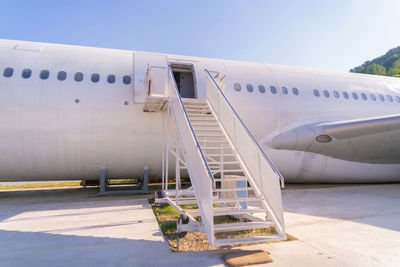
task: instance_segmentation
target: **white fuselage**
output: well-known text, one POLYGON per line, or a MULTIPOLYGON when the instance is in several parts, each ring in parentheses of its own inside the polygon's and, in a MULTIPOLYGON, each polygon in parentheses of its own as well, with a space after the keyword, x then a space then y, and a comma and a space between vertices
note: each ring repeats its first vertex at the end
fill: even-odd
POLYGON ((395 97, 400 95, 400 79, 349 73, 337 73, 271 65, 192 57, 60 45, 0 40, 0 103, 0 150, 0 181, 87 179, 98 179, 100 167, 107 167, 107 177, 124 178, 139 176, 145 166, 149 167, 150 177, 161 177, 161 154, 162 112, 143 112, 144 78, 147 63, 136 60, 138 54, 145 55, 150 62, 154 56, 156 62, 160 56, 166 57, 169 64, 192 64, 194 71, 197 98, 204 98, 205 69, 223 74, 224 92, 245 123, 288 182, 373 182, 400 181, 400 164, 371 164, 335 159, 323 155, 296 151, 270 149, 267 144, 270 137, 290 128, 322 120, 351 119, 399 113, 400 104, 395 97), (360 93, 371 94, 394 97, 393 102, 363 100, 360 93), (29 69, 33 72, 29 78, 22 78, 23 69, 29 69), (80 71, 84 76, 81 82, 74 81, 74 75, 80 71), (40 79, 41 70, 48 70, 50 74, 47 79, 40 79), (100 82, 91 82, 92 73, 100 74, 100 82), (4 77, 5 68, 13 68, 12 77, 4 77), (107 78, 109 74, 117 76, 115 83, 108 83, 107 78), (59 71, 66 71, 66 80, 58 80, 59 71), (123 84, 123 76, 131 76, 131 83, 123 84), (343 98, 343 91, 349 92, 350 99, 343 98), (236 82, 242 86, 240 91, 234 90, 236 82), (333 90, 338 90, 340 98, 334 98, 333 90), (264 85, 265 93, 259 92, 259 85, 264 85), (314 95, 313 89, 319 89, 320 97, 314 95), (353 99, 352 92, 357 92, 358 100, 353 99), (271 85, 277 90, 277 94, 271 93, 271 85), (288 88, 288 94, 282 93, 282 87, 288 88), (252 85, 252 92, 247 91, 247 85, 252 85), (293 94, 293 88, 298 88, 298 95, 293 94), (324 96, 323 90, 329 91, 329 97, 324 96))

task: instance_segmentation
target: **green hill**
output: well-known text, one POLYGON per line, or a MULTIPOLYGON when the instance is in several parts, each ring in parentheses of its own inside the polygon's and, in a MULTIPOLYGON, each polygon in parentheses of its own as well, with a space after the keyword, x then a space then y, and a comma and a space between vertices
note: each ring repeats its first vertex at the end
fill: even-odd
POLYGON ((361 73, 390 76, 396 77, 400 77, 400 46, 390 49, 386 54, 375 59, 366 61, 365 63, 350 70, 350 72, 361 73))

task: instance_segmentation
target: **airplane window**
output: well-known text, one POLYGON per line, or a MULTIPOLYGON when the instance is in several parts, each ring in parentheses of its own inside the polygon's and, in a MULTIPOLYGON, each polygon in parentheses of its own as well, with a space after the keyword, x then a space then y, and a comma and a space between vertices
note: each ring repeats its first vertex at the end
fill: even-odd
POLYGON ((109 76, 108 74, 107 81, 107 82, 111 84, 115 83, 116 78, 115 75, 110 74, 109 76))
POLYGON ((365 93, 361 93, 361 96, 363 100, 367 100, 367 97, 365 93))
POLYGON ((75 73, 75 78, 74 76, 75 81, 80 82, 82 81, 84 76, 83 73, 79 72, 75 73))
POLYGON ((353 92, 352 95, 355 100, 358 100, 358 96, 356 92, 353 92))
POLYGON ((396 101, 399 103, 400 103, 400 97, 399 96, 395 96, 396 101))
POLYGON ((94 84, 95 83, 99 82, 100 78, 100 75, 97 73, 95 73, 91 75, 91 80, 94 84))
POLYGON ((49 78, 49 71, 47 70, 42 70, 40 73, 40 78, 44 80, 49 78))
POLYGON ((281 89, 283 94, 286 95, 288 94, 288 89, 286 87, 282 87, 281 89))
POLYGON ((241 85, 239 83, 235 83, 234 85, 234 89, 239 92, 240 90, 241 92, 241 85))
POLYGON ((30 78, 32 73, 32 70, 30 69, 24 69, 22 72, 22 77, 26 79, 30 78))
POLYGON ((247 84, 247 86, 246 87, 248 92, 253 92, 254 90, 253 86, 251 84, 247 84))
POLYGON ((338 91, 334 90, 333 93, 333 94, 335 98, 339 98, 340 97, 338 91))
POLYGON ((316 89, 313 90, 315 96, 318 97, 320 96, 320 94, 318 90, 316 89))
POLYGON ((270 86, 270 90, 272 94, 276 94, 277 92, 277 90, 275 86, 270 86))
POLYGON ((63 81, 66 79, 67 75, 68 74, 64 71, 59 71, 57 77, 58 80, 63 81))
POLYGON ((372 101, 376 101, 376 96, 375 95, 371 93, 370 96, 370 98, 372 101))
POLYGON ((389 102, 393 102, 393 100, 392 96, 388 95, 386 97, 389 102))
POLYGON ((384 96, 383 95, 379 95, 379 98, 381 102, 384 102, 384 96))
POLYGON ((323 91, 325 97, 328 98, 330 97, 330 95, 328 91, 326 90, 323 91))
POLYGON ((292 87, 292 91, 294 95, 299 95, 299 90, 298 89, 294 87, 293 89, 292 87))
POLYGON ((3 72, 3 76, 7 78, 11 77, 13 75, 14 69, 12 68, 5 68, 3 72))
POLYGON ((349 94, 345 91, 343 91, 343 96, 345 99, 349 99, 349 94))
POLYGON ((263 85, 259 85, 258 88, 260 93, 265 93, 265 91, 266 91, 264 86, 263 85))
POLYGON ((125 75, 123 78, 123 83, 127 85, 129 85, 131 82, 131 77, 129 75, 125 75))

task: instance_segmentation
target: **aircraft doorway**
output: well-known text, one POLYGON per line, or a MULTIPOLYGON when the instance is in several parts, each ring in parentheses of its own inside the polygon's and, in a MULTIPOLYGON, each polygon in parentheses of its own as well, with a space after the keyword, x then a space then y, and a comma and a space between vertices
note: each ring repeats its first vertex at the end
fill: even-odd
POLYGON ((182 98, 197 98, 195 82, 195 77, 193 67, 193 65, 189 65, 171 64, 171 66, 175 80, 176 83, 180 94, 182 98))

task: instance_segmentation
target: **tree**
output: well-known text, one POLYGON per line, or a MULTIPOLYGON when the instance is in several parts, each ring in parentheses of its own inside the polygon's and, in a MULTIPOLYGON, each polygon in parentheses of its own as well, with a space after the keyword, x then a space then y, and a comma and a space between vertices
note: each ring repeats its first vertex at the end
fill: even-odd
POLYGON ((373 63, 366 68, 365 73, 369 74, 380 75, 384 75, 386 74, 386 70, 384 66, 377 64, 373 63))
POLYGON ((398 46, 389 50, 386 54, 376 58, 372 60, 367 60, 361 65, 350 70, 350 72, 363 73, 379 75, 383 75, 396 77, 400 77, 400 46, 398 46))
POLYGON ((400 76, 400 59, 399 59, 395 61, 390 69, 388 70, 387 75, 391 76, 395 76, 396 77, 400 76))
POLYGON ((356 67, 350 70, 350 72, 361 73, 365 73, 365 69, 367 68, 361 66, 357 66, 359 67, 356 67))

